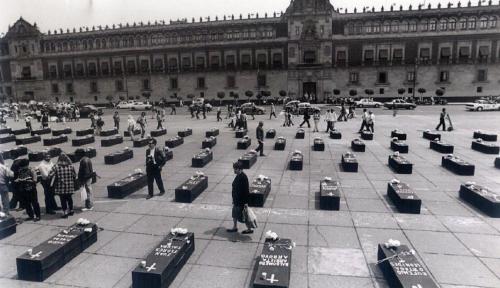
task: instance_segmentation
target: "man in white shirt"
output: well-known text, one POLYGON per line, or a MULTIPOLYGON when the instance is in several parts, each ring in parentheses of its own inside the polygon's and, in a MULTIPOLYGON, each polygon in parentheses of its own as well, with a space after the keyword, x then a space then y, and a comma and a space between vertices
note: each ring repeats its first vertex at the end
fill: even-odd
POLYGON ((332 113, 331 115, 330 110, 327 110, 326 114, 325 112, 325 120, 327 124, 326 134, 327 133, 332 129, 331 125, 332 117, 332 113))
POLYGON ((362 120, 362 124, 360 128, 359 133, 361 133, 366 127, 369 131, 370 130, 367 120, 368 120, 369 114, 367 111, 367 109, 363 109, 362 120))
POLYGON ((41 183, 44 190, 46 213, 53 215, 58 208, 55 199, 53 191, 50 184, 51 180, 49 177, 49 174, 54 165, 51 161, 50 154, 46 153, 43 161, 36 167, 40 172, 42 179, 41 183))
POLYGON ((10 178, 14 177, 14 173, 4 164, 4 160, 1 153, 0 154, 0 195, 2 203, 2 209, 1 211, 6 214, 9 215, 9 207, 10 209, 9 202, 8 189, 7 185, 10 178))
POLYGON ((373 134, 374 132, 374 122, 375 116, 372 111, 369 111, 368 116, 366 121, 367 123, 367 127, 369 131, 370 129, 373 134))

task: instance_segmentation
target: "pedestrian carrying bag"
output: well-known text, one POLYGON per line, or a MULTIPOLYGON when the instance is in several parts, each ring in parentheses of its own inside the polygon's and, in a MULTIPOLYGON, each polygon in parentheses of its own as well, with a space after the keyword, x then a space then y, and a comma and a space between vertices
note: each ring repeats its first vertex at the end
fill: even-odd
POLYGON ((257 222, 257 218, 255 214, 252 209, 247 206, 245 206, 243 212, 246 225, 250 228, 255 229, 258 227, 257 222))

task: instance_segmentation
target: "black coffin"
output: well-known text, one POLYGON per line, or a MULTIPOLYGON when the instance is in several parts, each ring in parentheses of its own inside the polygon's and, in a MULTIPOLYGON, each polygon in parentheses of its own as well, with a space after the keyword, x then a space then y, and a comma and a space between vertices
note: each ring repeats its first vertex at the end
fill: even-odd
POLYGON ((184 235, 170 233, 153 250, 145 259, 145 265, 139 264, 132 272, 132 288, 164 288, 169 286, 195 250, 195 241, 193 233, 188 233, 184 235))
POLYGON ((0 137, 0 144, 3 144, 11 142, 15 142, 16 140, 16 136, 12 134, 7 134, 9 135, 4 135, 0 137))
POLYGON ((95 142, 95 139, 93 135, 86 135, 88 136, 84 136, 76 138, 72 140, 72 146, 81 146, 90 144, 95 142))
POLYGON ((74 225, 62 231, 48 240, 33 248, 31 256, 28 252, 24 253, 16 259, 18 279, 22 280, 42 282, 82 252, 91 245, 97 241, 97 226, 94 224, 89 224, 84 226, 74 225), (90 229, 90 232, 86 232, 85 229, 90 229))
POLYGON ((487 133, 479 131, 475 131, 473 135, 473 138, 476 139, 482 139, 483 141, 496 142, 497 140, 497 134, 491 133, 487 133))
POLYGON ((16 229, 17 225, 15 218, 9 215, 4 216, 6 217, 0 217, 0 240, 5 238, 15 233, 16 233, 16 229))
POLYGON ((500 169, 500 157, 497 157, 494 162, 494 166, 499 169, 500 169))
POLYGON ((295 138, 298 139, 305 139, 305 130, 303 129, 299 129, 296 133, 296 134, 295 138))
POLYGON ((250 184, 249 191, 250 191, 249 198, 249 206, 254 207, 263 207, 266 200, 271 190, 271 179, 267 178, 257 178, 253 180, 254 181, 250 184))
POLYGON ((471 164, 460 158, 456 157, 452 155, 447 155, 449 156, 443 156, 441 165, 448 170, 456 174, 464 176, 473 176, 475 172, 475 165, 471 164))
POLYGON ((439 140, 434 140, 430 141, 430 149, 431 149, 437 152, 445 154, 452 154, 454 151, 454 146, 450 144, 442 142, 439 140))
POLYGON ((104 147, 108 147, 120 144, 124 141, 122 136, 116 135, 117 136, 108 137, 110 138, 101 139, 101 146, 104 147))
POLYGON ((340 184, 338 181, 328 180, 321 180, 320 183, 320 210, 339 210, 340 204, 340 196, 341 198, 340 189, 340 184))
POLYGON ((238 159, 238 162, 242 164, 243 169, 249 169, 256 163, 257 159, 257 154, 254 152, 248 152, 246 153, 238 159))
POLYGON ((19 146, 8 150, 2 151, 2 155, 5 161, 6 160, 10 160, 8 159, 14 160, 17 158, 28 154, 28 150, 27 147, 23 146, 19 146))
POLYGON ((77 130, 76 132, 76 136, 79 137, 90 135, 94 135, 94 129, 90 128, 89 129, 77 130))
POLYGON ((274 146, 274 150, 278 150, 282 151, 285 150, 286 144, 286 139, 282 137, 279 137, 276 141, 274 146))
POLYGON ((388 159, 388 164, 393 170, 394 171, 399 174, 412 174, 412 170, 413 164, 408 161, 408 160, 401 156, 391 155, 388 159))
POLYGON ((104 137, 108 137, 111 136, 116 135, 118 134, 118 130, 115 128, 111 128, 113 129, 101 130, 101 131, 99 135, 100 136, 104 137))
POLYGON ((398 129, 391 131, 391 138, 397 138, 399 140, 407 140, 407 134, 400 130, 396 130, 398 129))
POLYGON ((135 173, 131 175, 108 186, 107 187, 108 194, 108 198, 117 199, 122 199, 131 194, 147 186, 147 178, 146 174, 142 173, 135 173))
POLYGON ((29 134, 30 132, 29 128, 22 128, 18 129, 12 129, 11 133, 14 135, 16 135, 29 134))
POLYGON ((500 150, 500 147, 496 145, 488 143, 483 143, 482 140, 480 141, 473 141, 471 145, 472 150, 473 150, 484 153, 485 154, 499 154, 500 150))
POLYGON ((496 193, 492 191, 488 188, 478 185, 472 184, 462 184, 459 191, 459 195, 461 199, 467 202, 479 210, 491 217, 496 218, 500 218, 500 194, 496 193))
POLYGON ((321 139, 314 139, 313 148, 314 151, 324 151, 325 149, 325 144, 323 140, 321 139))
POLYGON ((387 194, 400 213, 420 214, 421 206, 421 200, 415 193, 407 184, 403 183, 397 183, 389 182, 387 189, 387 194))
POLYGON ((426 131, 424 131, 423 134, 423 138, 429 140, 437 140, 435 139, 441 140, 441 134, 436 132, 426 131))
POLYGON ((89 158, 93 158, 96 157, 97 153, 96 149, 87 147, 88 148, 81 148, 77 149, 72 153, 67 154, 68 156, 71 160, 74 163, 78 162, 85 156, 89 158))
POLYGON ((198 168, 202 168, 203 167, 211 161, 213 160, 213 153, 212 151, 208 151, 204 150, 196 154, 192 159, 192 167, 198 168))
POLYGON ((150 138, 140 138, 142 139, 137 139, 133 141, 133 147, 138 148, 147 146, 149 142, 152 139, 150 138))
POLYGON ((51 133, 51 129, 47 127, 48 128, 43 128, 30 131, 32 136, 37 135, 42 135, 49 134, 51 133))
POLYGON ((182 138, 183 137, 178 136, 174 137, 165 141, 165 146, 171 149, 181 145, 184 143, 184 139, 182 138))
POLYGON ((351 149, 355 152, 365 152, 366 148, 366 146, 362 140, 358 139, 353 139, 351 143, 351 149))
POLYGON ((57 157, 62 153, 62 150, 61 149, 57 147, 50 148, 52 149, 41 151, 30 151, 28 154, 28 158, 30 162, 39 162, 43 160, 47 154, 52 158, 57 157))
POLYGON ((258 259, 255 277, 253 280, 253 288, 288 288, 290 284, 290 280, 292 261, 292 253, 293 245, 291 239, 280 239, 274 240, 270 239, 266 239, 261 254, 258 259))
POLYGON ((52 136, 58 136, 70 134, 72 133, 72 129, 68 127, 67 127, 63 129, 60 129, 52 130, 52 136))
POLYGON ((274 139, 276 136, 276 130, 274 129, 270 129, 266 132, 266 136, 264 136, 268 139, 274 139))
POLYGON ((203 175, 197 175, 193 176, 181 185, 175 189, 175 201, 183 203, 192 203, 208 186, 208 177, 203 175))
MULTIPOLYGON (((133 132, 134 136, 139 135, 141 134, 141 130, 134 130, 133 132)), ((131 137, 131 136, 128 130, 124 131, 124 137, 131 137)))
POLYGON ((65 143, 68 141, 68 137, 66 135, 62 135, 60 136, 56 136, 44 139, 43 140, 43 145, 46 146, 51 146, 60 144, 65 143))
POLYGON ((332 132, 331 130, 329 135, 331 139, 335 139, 337 140, 342 138, 342 136, 341 132, 335 129, 332 132))
POLYGON ((249 138, 241 138, 243 139, 238 140, 237 145, 237 149, 240 150, 246 150, 251 144, 251 139, 249 138))
POLYGON ((289 169, 292 170, 299 170, 299 171, 303 169, 303 155, 300 153, 294 152, 289 163, 289 169))
POLYGON ((217 138, 214 137, 216 136, 211 136, 208 138, 203 140, 202 143, 202 149, 208 148, 212 149, 217 143, 217 138))
POLYGON ((430 288, 437 288, 439 287, 430 276, 423 266, 406 245, 403 245, 389 249, 385 247, 385 244, 379 244, 378 249, 377 258, 379 262, 379 266, 386 280, 391 288, 411 288, 415 287, 430 288))
POLYGON ((159 129, 157 130, 152 130, 150 133, 151 137, 158 137, 163 136, 167 134, 167 130, 165 129, 159 129))
POLYGON ((211 137, 215 137, 219 135, 219 129, 213 128, 209 130, 205 132, 205 134, 207 138, 211 137))
POLYGON ((342 155, 341 162, 342 168, 344 172, 358 172, 358 162, 354 154, 347 152, 342 155))
POLYGON ((393 140, 392 142, 391 140, 390 146, 391 150, 401 153, 405 153, 405 154, 409 152, 409 150, 408 143, 407 145, 404 141, 398 140, 393 140))
POLYGON ((113 165, 118 164, 125 161, 133 158, 134 154, 133 155, 133 150, 129 149, 123 149, 125 150, 118 151, 104 156, 104 160, 106 165, 113 165))
POLYGON ((242 138, 247 135, 247 132, 249 132, 245 129, 238 129, 240 130, 236 130, 235 133, 235 138, 242 138))
POLYGON ((0 135, 5 134, 12 134, 12 129, 8 127, 4 128, 0 128, 0 135))
POLYGON ((184 130, 178 131, 178 136, 181 137, 187 137, 191 135, 192 135, 192 129, 188 129, 190 128, 184 130))
POLYGON ((373 140, 373 133, 369 131, 362 131, 361 136, 362 139, 365 140, 373 140))
POLYGON ((36 136, 30 136, 22 137, 20 138, 16 137, 16 142, 15 140, 16 145, 23 145, 36 143, 41 141, 41 137, 38 135, 34 135, 36 136))

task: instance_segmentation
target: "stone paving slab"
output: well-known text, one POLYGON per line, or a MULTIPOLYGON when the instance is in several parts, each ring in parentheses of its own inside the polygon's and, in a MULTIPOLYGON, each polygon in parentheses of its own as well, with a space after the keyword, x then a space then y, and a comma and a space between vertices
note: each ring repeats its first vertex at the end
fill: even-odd
MULTIPOLYGON (((422 138, 422 130, 435 128, 441 107, 419 107, 414 111, 401 111, 395 119, 388 110, 374 109, 376 116, 374 141, 365 141, 366 153, 356 152, 359 163, 359 173, 344 173, 340 166, 341 154, 350 151, 350 141, 358 137, 359 119, 335 124, 343 132, 343 140, 331 140, 326 133, 311 133, 312 129, 306 129, 306 139, 294 139, 297 127, 281 127, 282 119, 267 120, 267 115, 249 121, 249 136, 255 139, 255 128, 259 120, 265 120, 265 129, 274 128, 288 140, 285 151, 273 151, 274 139, 265 139, 266 158, 260 158, 251 169, 245 171, 250 179, 262 174, 272 178, 272 189, 263 208, 254 208, 260 225, 251 236, 225 232, 231 225, 231 184, 234 178, 231 164, 246 151, 237 150, 233 131, 215 120, 212 114, 204 121, 191 120, 186 113, 167 117, 168 134, 157 139, 160 144, 185 127, 193 127, 193 136, 187 137, 184 144, 173 149, 175 158, 168 162, 162 173, 167 193, 146 201, 147 189, 143 188, 123 200, 108 199, 106 186, 139 169, 145 169, 144 158, 145 148, 134 148, 134 158, 120 164, 111 166, 104 165, 104 155, 133 145, 128 137, 123 144, 101 148, 98 141, 88 147, 97 147, 98 155, 92 161, 100 177, 94 186, 95 210, 82 213, 80 195, 73 195, 77 214, 67 219, 42 214, 42 221, 20 223, 16 234, 0 241, 0 287, 131 287, 131 271, 173 227, 184 227, 195 233, 196 250, 170 287, 251 287, 255 259, 260 255, 265 231, 271 230, 295 242, 291 273, 291 287, 388 287, 377 265, 377 245, 394 238, 416 250, 417 256, 441 287, 500 287, 500 219, 490 218, 458 198, 459 185, 468 181, 483 183, 497 191, 500 186, 500 171, 493 166, 494 156, 471 151, 472 132, 477 129, 497 131, 500 114, 496 112, 466 113, 461 106, 448 106, 457 131, 442 132, 444 141, 455 145, 456 154, 476 165, 476 176, 458 176, 440 167, 442 154, 429 149, 429 142, 422 138), (80 216, 95 222, 102 228, 98 235, 98 241, 43 283, 33 283, 16 280, 15 257, 76 221, 80 216), (387 182, 395 178, 409 184, 423 201, 421 215, 400 214, 386 195, 387 182), (407 133, 410 150, 407 156, 414 164, 413 175, 397 175, 387 166, 391 130, 398 128, 407 133), (197 171, 202 171, 209 176, 209 187, 191 204, 174 203, 174 189, 197 171), (318 201, 319 181, 327 176, 340 180, 342 189, 340 211, 320 211, 318 201), (203 168, 191 168, 191 157, 199 151, 207 129, 220 128, 213 161, 203 168), (304 153, 304 170, 289 171, 288 162, 294 149, 304 153), (312 151, 311 146, 317 135, 325 140, 325 152, 312 151)), ((74 131, 91 126, 88 119, 75 123, 51 123, 53 128, 70 126, 74 131)), ((66 152, 74 152, 69 141, 58 146, 66 152)), ((41 143, 27 144, 29 150, 43 150, 41 143)), ((106 110, 104 119, 110 129, 111 111, 106 110)), ((8 125, 17 129, 24 124, 9 121, 8 125)), ((2 144, 0 150, 15 147, 13 143, 2 144)), ((121 112, 123 128, 129 112, 121 112)), ((39 201, 43 207, 43 192, 39 186, 39 201)), ((12 212, 21 220, 27 216, 21 212, 12 212)), ((156 127, 151 120, 147 131, 156 127)), ((326 128, 321 120, 321 132, 326 128)), ((247 151, 256 147, 255 142, 247 151)))

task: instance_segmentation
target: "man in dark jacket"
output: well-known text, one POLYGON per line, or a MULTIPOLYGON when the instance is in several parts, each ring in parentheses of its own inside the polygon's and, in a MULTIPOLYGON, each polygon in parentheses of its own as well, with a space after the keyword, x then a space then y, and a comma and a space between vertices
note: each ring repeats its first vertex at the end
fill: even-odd
POLYGON ((150 199, 153 197, 154 181, 156 181, 157 186, 160 191, 159 195, 161 196, 165 194, 165 191, 161 175, 161 171, 165 163, 165 157, 164 152, 160 149, 156 147, 157 142, 156 139, 150 139, 149 143, 149 147, 146 152, 146 170, 148 185, 148 195, 146 199, 150 199))
POLYGON ((309 129, 310 127, 310 123, 309 121, 310 117, 309 112, 306 107, 306 109, 304 111, 303 121, 300 125, 300 128, 302 128, 302 127, 306 122, 308 126, 309 129))
POLYGON ((78 173, 78 177, 79 183, 86 192, 85 207, 81 211, 89 211, 93 210, 93 206, 92 199, 93 197, 92 180, 94 176, 94 172, 92 164, 90 158, 85 156, 81 159, 78 173))
POLYGON ((259 144, 257 148, 256 149, 257 152, 260 152, 260 156, 265 156, 263 151, 264 147, 264 136, 263 123, 264 122, 260 121, 258 126, 256 130, 256 137, 259 144))
MULTIPOLYGON (((233 233, 238 231, 237 224, 238 221, 243 222, 243 214, 244 208, 248 206, 249 196, 249 183, 248 179, 246 175, 243 171, 243 168, 240 162, 235 162, 233 165, 234 172, 236 176, 232 184, 232 192, 233 206, 232 211, 233 225, 233 229, 227 229, 227 232, 233 233)), ((243 231, 242 234, 252 234, 253 230, 247 225, 247 230, 243 231)))
POLYGON ((436 130, 440 130, 439 129, 442 125, 442 130, 445 131, 446 131, 446 125, 445 121, 447 113, 446 114, 446 110, 447 109, 443 108, 441 113, 440 114, 440 118, 438 126, 437 125, 436 130))

